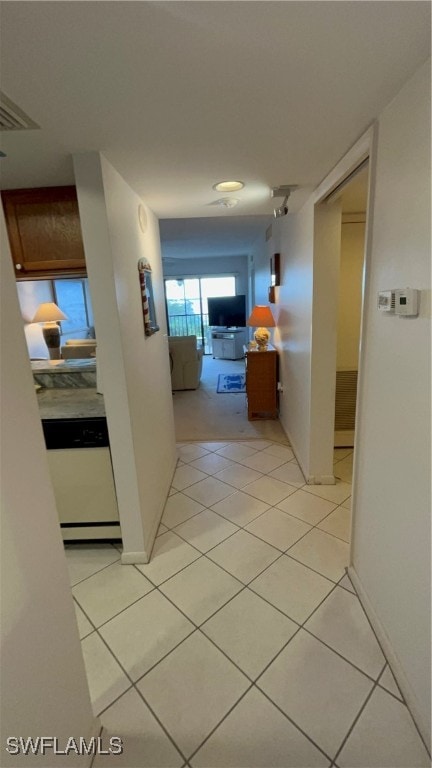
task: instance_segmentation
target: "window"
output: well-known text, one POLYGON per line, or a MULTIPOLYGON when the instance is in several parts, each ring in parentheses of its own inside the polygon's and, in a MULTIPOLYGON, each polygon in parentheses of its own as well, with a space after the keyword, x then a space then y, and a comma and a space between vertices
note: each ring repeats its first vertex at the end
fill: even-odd
POLYGON ((170 336, 196 335, 198 342, 202 344, 205 354, 211 353, 211 340, 208 328, 208 310, 207 299, 211 297, 236 296, 236 279, 234 275, 210 277, 173 278, 165 279, 165 288, 168 324, 168 331, 170 336))
POLYGON ((54 301, 66 315, 68 319, 61 322, 61 327, 62 341, 71 338, 84 338, 90 336, 94 336, 93 314, 91 305, 87 278, 77 279, 58 279, 51 281, 54 301))

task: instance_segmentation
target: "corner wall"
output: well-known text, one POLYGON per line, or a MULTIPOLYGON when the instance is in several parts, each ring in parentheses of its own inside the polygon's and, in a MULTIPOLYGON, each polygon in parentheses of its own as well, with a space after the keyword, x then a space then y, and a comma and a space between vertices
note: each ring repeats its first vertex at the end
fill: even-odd
POLYGON ((101 369, 123 542, 123 562, 148 562, 176 463, 174 427, 158 221, 152 212, 146 207, 148 226, 144 234, 139 227, 138 208, 142 201, 103 156, 96 152, 74 156, 74 162, 78 200, 98 345, 98 363, 101 369), (146 258, 151 265, 157 320, 161 330, 151 337, 145 337, 137 263, 140 258, 146 258))
POLYGON ((1 762, 2 767, 37 766, 44 768, 81 767, 90 765, 91 757, 79 757, 72 753, 63 759, 49 750, 45 755, 10 756, 5 750, 7 736, 58 736, 60 748, 64 748, 69 737, 88 739, 98 734, 98 722, 92 711, 62 540, 28 354, 3 216, 0 209, 2 268, 1 293, 2 331, 1 404, 1 466, 1 635, 2 657, 1 686, 1 762))
POLYGON ((309 475, 310 453, 311 363, 311 328, 312 320, 314 208, 313 198, 309 198, 298 214, 289 214, 273 224, 273 232, 281 254, 281 286, 276 289, 277 302, 275 309, 278 325, 275 342, 280 354, 280 377, 284 390, 280 395, 280 419, 283 427, 288 436, 305 475, 309 475))
POLYGON ((385 632, 405 681, 404 691, 418 720, 422 720, 424 733, 430 730, 430 617, 431 607, 430 418, 430 65, 428 61, 405 86, 379 117, 377 155, 368 294, 364 321, 361 387, 358 398, 361 404, 356 442, 352 562, 363 589, 385 632), (402 318, 378 312, 376 305, 378 290, 407 286, 421 289, 420 317, 402 318))

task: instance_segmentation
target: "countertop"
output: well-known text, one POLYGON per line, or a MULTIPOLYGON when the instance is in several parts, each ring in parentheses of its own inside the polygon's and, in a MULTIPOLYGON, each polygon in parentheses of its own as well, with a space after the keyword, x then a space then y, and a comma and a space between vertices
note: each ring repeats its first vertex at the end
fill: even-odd
POLYGON ((49 388, 39 390, 37 394, 40 415, 41 419, 59 419, 105 417, 105 408, 103 395, 97 393, 96 388, 77 388, 49 388))
POLYGON ((52 375, 55 374, 71 373, 86 372, 96 372, 96 360, 94 359, 47 360, 31 361, 31 365, 33 373, 48 373, 52 375))

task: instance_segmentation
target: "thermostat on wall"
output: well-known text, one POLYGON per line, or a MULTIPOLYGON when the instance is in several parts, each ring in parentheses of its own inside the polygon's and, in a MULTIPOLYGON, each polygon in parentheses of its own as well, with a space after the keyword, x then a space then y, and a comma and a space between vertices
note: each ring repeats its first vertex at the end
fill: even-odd
POLYGON ((403 316, 418 316, 418 297, 419 291, 416 289, 407 288, 403 289, 395 289, 395 314, 403 316))
POLYGON ((408 317, 418 315, 419 293, 417 289, 406 288, 404 289, 395 289, 378 292, 378 309, 381 311, 408 317))

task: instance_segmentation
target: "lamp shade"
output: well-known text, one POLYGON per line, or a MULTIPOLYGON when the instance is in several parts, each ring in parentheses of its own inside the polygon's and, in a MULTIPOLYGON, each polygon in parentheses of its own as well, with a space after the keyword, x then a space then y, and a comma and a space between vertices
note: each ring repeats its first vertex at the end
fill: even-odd
POLYGON ((54 302, 48 302, 40 304, 34 316, 32 321, 33 323, 48 322, 56 322, 68 319, 67 317, 59 308, 54 302))
POLYGON ((268 306, 256 305, 253 309, 251 314, 247 322, 247 326, 258 327, 275 327, 276 324, 271 311, 268 306))

